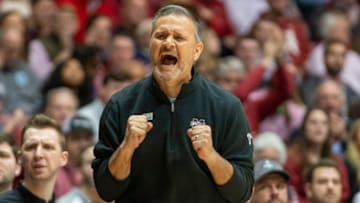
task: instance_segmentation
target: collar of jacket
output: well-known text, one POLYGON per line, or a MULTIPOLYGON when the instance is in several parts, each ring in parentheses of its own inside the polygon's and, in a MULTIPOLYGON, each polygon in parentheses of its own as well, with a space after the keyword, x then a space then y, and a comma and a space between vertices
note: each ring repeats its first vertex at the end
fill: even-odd
MULTIPOLYGON (((197 71, 196 71, 194 66, 192 67, 192 71, 191 73, 192 77, 188 84, 183 84, 180 91, 180 92, 176 100, 180 100, 188 95, 192 92, 199 88, 201 77, 197 71)), ((169 99, 168 98, 165 94, 160 88, 160 87, 152 74, 151 77, 149 77, 151 84, 150 91, 155 94, 155 96, 164 102, 169 103, 169 99)))

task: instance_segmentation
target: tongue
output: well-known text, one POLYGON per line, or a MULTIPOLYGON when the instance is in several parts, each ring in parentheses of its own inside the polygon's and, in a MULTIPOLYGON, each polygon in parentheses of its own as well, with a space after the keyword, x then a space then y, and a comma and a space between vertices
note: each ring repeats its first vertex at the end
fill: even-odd
POLYGON ((162 63, 165 65, 175 65, 177 61, 177 59, 175 57, 167 56, 162 60, 162 63))

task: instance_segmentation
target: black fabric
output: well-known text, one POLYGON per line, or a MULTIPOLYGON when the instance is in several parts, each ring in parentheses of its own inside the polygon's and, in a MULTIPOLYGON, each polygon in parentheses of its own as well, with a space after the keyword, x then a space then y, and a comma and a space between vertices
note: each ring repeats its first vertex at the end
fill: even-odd
POLYGON ((55 197, 53 194, 53 198, 49 201, 45 201, 45 200, 38 197, 32 193, 25 187, 24 188, 23 184, 19 184, 19 186, 13 190, 0 195, 0 203, 55 203, 55 197))

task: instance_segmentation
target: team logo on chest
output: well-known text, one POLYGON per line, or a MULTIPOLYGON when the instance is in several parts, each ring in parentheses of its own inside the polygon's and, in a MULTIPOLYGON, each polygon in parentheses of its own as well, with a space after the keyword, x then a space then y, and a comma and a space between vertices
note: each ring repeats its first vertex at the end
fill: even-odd
POLYGON ((252 143, 252 137, 251 133, 247 133, 246 138, 247 136, 248 142, 248 144, 251 145, 252 143))
POLYGON ((192 127, 200 125, 206 125, 205 119, 192 118, 192 120, 190 122, 190 127, 192 127))

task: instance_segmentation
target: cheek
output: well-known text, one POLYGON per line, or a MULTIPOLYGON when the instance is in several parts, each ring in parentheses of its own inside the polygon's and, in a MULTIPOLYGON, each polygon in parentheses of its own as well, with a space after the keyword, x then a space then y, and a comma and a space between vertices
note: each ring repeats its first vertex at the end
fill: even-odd
MULTIPOLYGON (((253 197, 256 197, 254 198, 261 201, 261 202, 265 200, 267 200, 270 195, 270 193, 264 190, 259 190, 258 192, 254 193, 253 197)), ((258 201, 253 201, 256 202, 258 201)))

